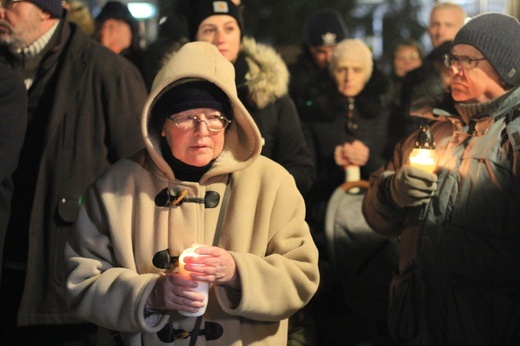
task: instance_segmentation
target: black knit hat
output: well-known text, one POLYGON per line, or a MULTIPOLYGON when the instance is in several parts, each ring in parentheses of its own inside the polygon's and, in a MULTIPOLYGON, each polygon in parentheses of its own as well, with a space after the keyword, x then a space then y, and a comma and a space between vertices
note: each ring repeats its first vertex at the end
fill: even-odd
POLYGON ((243 24, 242 7, 235 4, 230 0, 185 0, 185 4, 182 5, 187 19, 190 39, 191 41, 195 40, 199 25, 207 18, 213 15, 228 15, 234 17, 237 21, 242 33, 243 31, 243 24))
POLYGON ((64 13, 63 1, 61 0, 27 0, 30 2, 41 8, 43 10, 49 13, 52 17, 59 18, 63 17, 64 13))
POLYGON ((466 44, 471 45, 478 49, 487 59, 505 83, 511 86, 515 86, 520 85, 520 23, 516 18, 506 15, 498 13, 484 13, 474 17, 459 30, 452 44, 452 47, 458 44, 466 44))
POLYGON ((310 17, 307 23, 305 44, 308 46, 333 46, 342 40, 347 37, 347 30, 344 21, 338 12, 334 10, 323 10, 310 17))
POLYGON ((139 26, 138 21, 131 13, 126 5, 118 1, 108 1, 104 6, 99 14, 95 19, 97 31, 101 28, 103 24, 106 20, 111 19, 123 20, 129 25, 131 29, 132 35, 137 35, 139 31, 139 26))
POLYGON ((153 106, 151 112, 151 118, 160 133, 166 117, 186 110, 198 108, 210 108, 218 110, 229 119, 232 119, 231 105, 228 96, 218 87, 213 83, 203 80, 186 79, 176 82, 165 92, 159 95, 157 100, 153 106))

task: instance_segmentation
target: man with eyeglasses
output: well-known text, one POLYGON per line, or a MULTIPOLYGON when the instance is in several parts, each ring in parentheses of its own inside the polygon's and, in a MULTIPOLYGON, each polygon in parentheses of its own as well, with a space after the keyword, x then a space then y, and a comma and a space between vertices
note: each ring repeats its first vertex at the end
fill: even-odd
POLYGON ((64 243, 76 216, 87 186, 115 161, 126 156, 143 147, 138 118, 146 97, 146 88, 138 71, 132 64, 93 41, 77 26, 69 22, 61 0, 0 0, 0 61, 8 64, 23 78, 29 96, 28 125, 17 169, 13 177, 14 191, 7 231, 0 234, 1 281, 0 298, 0 345, 22 345, 43 344, 58 345, 84 339, 93 328, 74 316, 65 302, 64 243))
POLYGON ((520 40, 520 23, 515 17, 497 13, 485 13, 475 17, 462 27, 455 37, 445 61, 451 72, 452 79, 450 87, 456 111, 447 121, 430 123, 429 130, 433 136, 436 167, 432 174, 409 165, 409 158, 413 148, 417 146, 418 133, 414 133, 395 148, 393 160, 385 167, 373 174, 363 207, 366 219, 376 232, 392 236, 400 236, 401 254, 399 269, 391 285, 389 324, 391 335, 400 341, 409 341, 418 345, 520 345, 520 305, 520 231, 520 40))

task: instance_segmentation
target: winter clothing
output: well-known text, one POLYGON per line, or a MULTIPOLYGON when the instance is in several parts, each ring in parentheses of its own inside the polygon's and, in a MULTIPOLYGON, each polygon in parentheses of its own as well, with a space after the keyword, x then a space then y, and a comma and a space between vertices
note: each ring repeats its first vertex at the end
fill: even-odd
POLYGON ((273 48, 255 42, 253 38, 243 37, 241 51, 238 59, 235 63, 236 81, 239 97, 248 110, 258 126, 263 138, 262 155, 272 159, 286 168, 294 177, 299 190, 304 194, 308 191, 315 176, 314 163, 305 142, 298 113, 292 100, 287 93, 289 76, 286 65, 273 48))
POLYGON ((339 13, 335 10, 326 9, 328 10, 323 10, 316 13, 310 17, 306 24, 306 34, 305 43, 308 47, 313 46, 333 46, 347 37, 347 30, 343 19, 339 13))
POLYGON ((53 16, 51 17, 60 18, 64 16, 64 12, 63 1, 59 0, 27 0, 30 2, 41 8, 43 10, 47 12, 53 16))
MULTIPOLYGON (((4 64, 0 63, 0 162, 3 162, 0 166, 0 255, 4 246, 4 239, 10 212, 10 202, 13 191, 13 183, 11 177, 16 168, 20 152, 24 139, 27 122, 27 105, 28 101, 27 92, 20 76, 18 76, 14 70, 4 64)), ((2 256, 0 256, 0 268, 1 268, 1 262, 2 256)))
MULTIPOLYGON (((170 12, 165 20, 159 24, 158 31, 158 38, 152 43, 146 47, 140 69, 145 81, 148 91, 150 91, 154 78, 165 62, 165 57, 169 53, 177 51, 184 43, 188 42, 188 24, 180 5, 173 5, 170 12)), ((185 2, 176 2, 181 5, 185 2)))
POLYGON ((329 198, 335 189, 345 181, 345 170, 337 165, 334 158, 335 147, 346 142, 352 142, 357 139, 363 142, 370 150, 370 156, 366 165, 361 168, 361 179, 368 179, 370 173, 386 163, 382 155, 386 141, 387 123, 389 112, 390 96, 389 83, 385 76, 376 68, 373 72, 368 82, 358 96, 350 100, 339 93, 335 82, 331 81, 329 85, 324 87, 320 94, 315 99, 311 100, 313 112, 309 112, 302 120, 305 135, 317 167, 317 177, 306 199, 308 221, 312 229, 319 234, 323 231, 325 211, 329 198), (348 119, 349 107, 354 107, 353 117, 348 119))
POLYGON ((214 1, 210 0, 191 0, 186 2, 187 6, 185 10, 188 23, 188 27, 190 40, 195 40, 199 25, 207 18, 214 15, 227 15, 235 18, 242 32, 243 32, 244 28, 242 14, 242 7, 229 0, 218 0, 214 1))
POLYGON ((139 68, 142 66, 144 53, 141 47, 140 41, 139 22, 131 13, 126 5, 118 1, 108 1, 104 6, 99 14, 95 19, 95 32, 94 36, 99 42, 101 39, 100 32, 105 22, 110 19, 120 20, 129 25, 132 37, 130 46, 122 50, 119 54, 126 58, 139 68))
MULTIPOLYGON (((65 281, 63 251, 66 236, 75 220, 86 187, 115 161, 130 154, 143 147, 143 142, 139 135, 138 111, 144 105, 146 94, 145 86, 136 68, 123 58, 117 56, 89 38, 75 25, 64 19, 39 57, 38 74, 29 91, 29 120, 25 142, 23 146, 17 171, 13 177, 15 184, 11 215, 4 253, 4 262, 16 262, 16 267, 27 267, 24 295, 18 318, 19 325, 45 324, 49 325, 78 323, 82 321, 71 313, 65 302, 65 281)), ((4 47, 0 47, 0 59, 8 62, 14 69, 22 71, 25 66, 22 57, 14 56, 4 47)))
MULTIPOLYGON (((278 164, 260 155, 262 141, 255 123, 237 96, 233 67, 212 44, 204 42, 193 42, 185 45, 158 74, 142 116, 142 128, 146 149, 114 165, 93 184, 85 198, 78 221, 67 246, 66 254, 69 271, 68 286, 72 305, 79 315, 101 326, 99 343, 106 344, 110 338, 108 330, 117 330, 126 344, 141 345, 173 344, 173 338, 161 343, 168 331, 193 330, 196 318, 183 316, 175 311, 145 312, 145 304, 158 278, 166 270, 155 268, 151 261, 157 252, 167 249, 171 256, 177 256, 193 242, 211 244, 214 240, 217 221, 222 203, 213 208, 206 208, 203 202, 187 202, 202 200, 208 191, 217 192, 221 198, 228 192, 229 203, 217 246, 228 250, 235 260, 241 283, 240 290, 211 284, 208 306, 202 321, 201 330, 216 326, 222 327, 223 335, 198 335, 197 345, 215 344, 224 345, 283 345, 287 339, 287 318, 305 305, 316 291, 318 283, 317 252, 304 219, 304 202, 291 175, 278 164), (226 131, 224 150, 198 181, 181 181, 163 157, 160 146, 160 135, 150 118, 150 109, 163 90, 179 80, 192 77, 201 78, 215 84, 227 94, 233 109, 233 121, 226 131), (157 206, 153 199, 165 188, 176 194, 182 190, 187 190, 186 202, 178 206, 157 206), (230 191, 224 191, 229 178, 230 191), (208 343, 210 337, 218 338, 208 343)), ((189 338, 176 340, 175 345, 189 345, 189 338)))
POLYGON ((219 111, 231 120, 232 116, 231 106, 226 95, 217 87, 212 83, 201 81, 195 81, 188 83, 184 83, 177 86, 173 89, 168 90, 154 105, 151 111, 151 121, 156 124, 157 129, 162 129, 165 119, 170 116, 190 109, 201 108, 211 108, 219 111))
POLYGON ((422 66, 406 74, 398 83, 400 83, 400 95, 396 95, 399 99, 397 103, 392 109, 389 121, 389 130, 385 157, 390 158, 398 141, 405 138, 418 129, 422 125, 429 123, 432 119, 419 115, 427 110, 431 110, 434 116, 440 115, 437 109, 442 111, 442 113, 452 114, 457 113, 453 107, 453 100, 450 93, 448 92, 441 74, 440 68, 444 68, 444 56, 450 53, 451 41, 446 41, 432 51, 425 59, 422 66))
POLYGON ((137 20, 131 13, 126 5, 118 1, 108 1, 103 7, 100 13, 95 19, 97 26, 101 26, 106 20, 111 19, 115 19, 122 20, 127 23, 130 27, 133 35, 138 35, 139 31, 139 24, 137 20))
POLYGON ((306 48, 302 48, 302 52, 298 57, 296 62, 289 66, 290 76, 289 93, 295 104, 299 115, 302 118, 312 115, 314 111, 313 108, 314 105, 312 101, 321 93, 324 88, 330 85, 331 81, 331 77, 327 68, 323 69, 316 63, 311 53, 306 48))
MULTIPOLYGON (((405 240, 420 229, 422 233, 421 244, 413 272, 419 285, 412 292, 417 299, 414 305, 420 315, 416 345, 484 345, 495 344, 510 345, 519 344, 520 306, 520 272, 517 267, 520 262, 520 234, 517 229, 520 222, 520 180, 518 174, 520 168, 518 134, 520 130, 520 87, 487 104, 465 106, 484 109, 469 120, 466 116, 454 116, 452 121, 434 122, 430 127, 436 145, 437 161, 437 188, 429 204, 414 208, 399 208, 389 193, 389 184, 394 173, 406 164, 418 133, 413 134, 396 147, 393 159, 388 165, 372 175, 363 206, 364 218, 377 233, 393 236, 400 235, 402 249, 399 269, 402 274, 409 264, 412 245, 405 240), (478 133, 474 132, 476 123, 485 124, 491 120, 491 127, 478 133), (420 222, 419 213, 427 210, 426 219, 420 222)), ((458 104, 457 109, 464 109, 458 104)))
POLYGON ((474 17, 459 30, 451 46, 459 44, 466 44, 471 45, 478 49, 490 63, 500 76, 505 83, 511 86, 515 86, 520 85, 520 46, 516 43, 520 34, 520 27, 518 19, 511 16, 498 13, 483 13, 474 17))
POLYGON ((329 85, 330 77, 328 69, 320 67, 316 62, 309 48, 313 46, 334 46, 343 39, 347 37, 347 31, 343 20, 337 11, 333 10, 323 10, 310 17, 306 25, 306 39, 301 47, 301 53, 299 54, 295 63, 289 66, 290 76, 289 92, 291 97, 295 103, 299 114, 302 118, 308 112, 312 114, 312 101, 325 85, 329 85))

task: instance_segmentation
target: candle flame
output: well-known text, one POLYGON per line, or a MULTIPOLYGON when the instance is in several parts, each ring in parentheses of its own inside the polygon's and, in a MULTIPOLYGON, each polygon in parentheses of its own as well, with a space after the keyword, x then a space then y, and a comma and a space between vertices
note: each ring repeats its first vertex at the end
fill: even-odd
POLYGON ((435 150, 427 149, 414 148, 410 156, 410 165, 414 167, 418 168, 430 173, 434 173, 433 172, 436 166, 435 150))

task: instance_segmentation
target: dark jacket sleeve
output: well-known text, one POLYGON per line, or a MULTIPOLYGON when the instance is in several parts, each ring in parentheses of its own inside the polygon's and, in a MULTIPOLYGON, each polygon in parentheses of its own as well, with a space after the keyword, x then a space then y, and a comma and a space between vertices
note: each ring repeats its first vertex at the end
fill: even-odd
POLYGON ((0 182, 2 182, 12 174, 16 167, 20 151, 24 138, 27 122, 27 92, 21 78, 17 75, 15 71, 5 65, 0 64, 0 147, 0 182))
POLYGON ((140 71, 131 63, 119 56, 112 56, 118 66, 114 66, 110 71, 102 71, 100 77, 103 81, 103 88, 111 95, 103 100, 103 104, 105 119, 107 126, 106 141, 106 145, 108 149, 108 159, 112 163, 131 154, 144 147, 144 143, 141 135, 140 122, 141 116, 147 95, 146 87, 140 71))
POLYGON ((287 169, 293 175, 300 193, 305 194, 311 187, 316 175, 314 162, 304 137, 300 119, 295 106, 291 98, 287 95, 277 100, 278 105, 277 110, 279 113, 277 117, 278 121, 278 140, 272 159, 279 163, 287 169))

